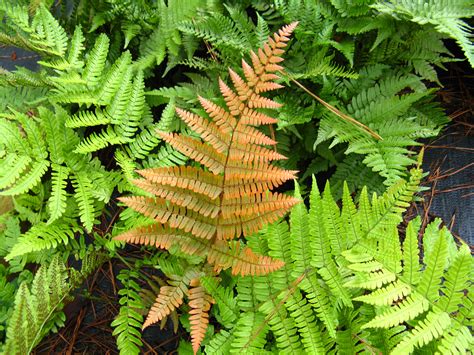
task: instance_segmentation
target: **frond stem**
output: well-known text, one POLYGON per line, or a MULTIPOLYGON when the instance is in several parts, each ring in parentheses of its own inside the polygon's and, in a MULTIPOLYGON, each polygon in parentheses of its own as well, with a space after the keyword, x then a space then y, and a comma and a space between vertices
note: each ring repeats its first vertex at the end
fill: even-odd
POLYGON ((335 107, 328 103, 312 92, 297 80, 291 77, 288 73, 279 72, 285 75, 293 82, 303 90, 329 110, 344 120, 353 124, 363 129, 367 133, 377 140, 383 140, 383 138, 377 133, 367 126, 348 115, 342 112, 335 107))

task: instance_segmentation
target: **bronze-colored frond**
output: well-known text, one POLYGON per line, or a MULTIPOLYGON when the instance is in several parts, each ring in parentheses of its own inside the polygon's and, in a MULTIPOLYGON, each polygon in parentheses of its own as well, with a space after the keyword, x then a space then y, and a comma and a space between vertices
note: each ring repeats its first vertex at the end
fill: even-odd
MULTIPOLYGON (((272 36, 258 51, 250 53, 251 65, 243 59, 241 72, 229 70, 232 88, 219 78, 219 87, 225 104, 219 105, 198 95, 199 101, 206 114, 201 115, 181 109, 175 109, 178 115, 201 139, 175 133, 157 132, 159 136, 177 150, 199 163, 203 167, 174 167, 146 169, 137 172, 144 178, 132 182, 150 195, 126 197, 120 199, 124 204, 158 222, 152 225, 137 228, 120 235, 115 239, 137 244, 153 245, 159 248, 168 249, 178 246, 183 253, 204 257, 216 272, 230 268, 234 275, 262 275, 273 271, 283 266, 283 262, 270 257, 256 254, 238 239, 256 232, 268 223, 272 223, 283 216, 299 200, 270 190, 296 177, 296 171, 290 171, 271 165, 272 161, 287 158, 273 149, 277 142, 260 131, 257 127, 277 123, 276 119, 260 109, 278 109, 280 104, 264 96, 267 92, 280 88, 277 72, 281 70, 282 54, 296 23, 284 27, 272 36)), ((197 352, 208 325, 208 312, 212 299, 206 295, 197 277, 192 278, 188 275, 161 288, 156 301, 143 327, 162 319, 182 303, 184 295, 188 295, 191 308, 190 315, 193 350, 197 352)))
POLYGON ((173 146, 177 150, 200 163, 206 167, 212 172, 216 174, 222 173, 224 169, 226 160, 224 155, 215 150, 212 146, 204 144, 199 140, 186 136, 162 132, 158 132, 161 138, 173 146))
POLYGON ((168 282, 169 286, 162 286, 158 295, 143 325, 142 329, 143 329, 161 320, 177 308, 183 303, 183 298, 187 293, 191 280, 198 278, 203 274, 193 269, 187 269, 183 276, 175 276, 170 280, 168 282))
POLYGON ((241 243, 237 241, 230 242, 229 244, 224 241, 217 241, 208 252, 208 259, 209 264, 214 265, 214 270, 217 272, 230 267, 233 275, 263 275, 279 269, 285 264, 282 261, 273 259, 271 257, 255 254, 251 249, 246 247, 242 249, 241 243))
POLYGON ((155 168, 136 171, 149 181, 159 186, 167 185, 165 186, 177 187, 205 195, 212 199, 216 198, 221 194, 223 178, 221 175, 215 175, 198 168, 187 166, 181 166, 177 167, 155 168))
POLYGON ((209 322, 209 312, 211 304, 215 302, 214 301, 211 296, 207 294, 204 288, 200 284, 199 279, 193 279, 190 284, 192 287, 188 290, 188 294, 190 310, 189 312, 190 316, 189 318, 191 331, 191 340, 194 353, 195 355, 198 351, 201 343, 204 338, 209 322))
POLYGON ((180 306, 183 302, 183 297, 188 288, 183 283, 182 287, 178 286, 164 286, 160 288, 160 292, 148 314, 147 318, 144 323, 142 329, 144 329, 149 326, 159 321, 170 314, 174 310, 180 306))

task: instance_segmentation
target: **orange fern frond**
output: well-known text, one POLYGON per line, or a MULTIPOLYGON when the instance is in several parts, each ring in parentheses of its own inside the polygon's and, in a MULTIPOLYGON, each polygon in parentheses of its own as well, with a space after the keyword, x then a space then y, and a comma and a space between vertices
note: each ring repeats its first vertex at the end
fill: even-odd
POLYGON ((281 194, 273 193, 270 192, 262 195, 250 195, 239 198, 224 198, 222 204, 222 215, 224 219, 233 216, 253 216, 260 215, 267 212, 274 211, 282 209, 286 211, 290 207, 299 202, 300 201, 293 197, 281 194))
POLYGON ((143 329, 163 319, 180 306, 183 302, 183 297, 187 294, 190 281, 201 276, 203 274, 193 269, 190 269, 185 272, 183 276, 175 276, 170 280, 168 282, 169 286, 162 286, 158 295, 141 329, 143 329))
POLYGON ((250 126, 240 126, 235 130, 233 138, 238 145, 244 145, 250 143, 261 145, 276 145, 277 142, 256 129, 250 126))
POLYGON ((216 220, 212 218, 204 216, 188 209, 170 203, 166 199, 135 196, 129 197, 118 198, 129 207, 142 214, 160 223, 167 224, 172 228, 177 228, 201 238, 210 239, 215 235, 216 229, 216 220))
POLYGON ((199 100, 202 106, 206 112, 222 130, 225 133, 232 134, 236 127, 237 120, 223 108, 200 96, 199 95, 199 100))
POLYGON ((183 121, 189 125, 196 133, 200 134, 202 139, 210 144, 214 149, 220 153, 225 153, 229 147, 229 144, 231 140, 231 137, 229 133, 222 130, 214 123, 201 117, 200 116, 178 108, 177 107, 176 111, 183 121))
POLYGON ((190 158, 195 160, 208 168, 212 173, 218 174, 223 172, 225 165, 225 156, 217 151, 212 146, 204 144, 198 140, 187 136, 163 132, 158 132, 158 133, 162 139, 174 147, 174 148, 190 158))
POLYGON ((287 157, 278 153, 273 150, 268 149, 260 146, 247 144, 249 145, 233 146, 230 150, 228 155, 228 159, 232 161, 242 161, 251 162, 259 160, 263 161, 267 161, 287 159, 287 157))
POLYGON ((188 290, 189 305, 191 309, 189 312, 190 316, 191 340, 194 353, 195 355, 198 351, 201 343, 204 338, 209 322, 209 312, 211 305, 214 301, 211 296, 207 294, 204 288, 200 284, 199 279, 192 279, 190 285, 193 287, 188 290))
POLYGON ((205 195, 212 199, 218 198, 222 191, 222 176, 210 173, 198 168, 187 166, 180 166, 178 167, 152 168, 153 169, 137 170, 138 173, 149 181, 157 185, 165 185, 173 187, 175 186, 184 189, 205 195))
POLYGON ((250 53, 251 65, 242 60, 242 74, 229 68, 229 73, 233 84, 232 88, 219 78, 219 87, 225 104, 220 106, 198 95, 199 101, 206 114, 202 116, 179 108, 175 110, 179 116, 201 139, 175 133, 157 132, 161 138, 179 151, 204 166, 145 169, 138 172, 145 179, 132 182, 155 197, 127 197, 119 199, 126 205, 159 223, 166 224, 166 228, 156 228, 146 227, 128 232, 116 239, 142 244, 148 244, 168 249, 174 245, 179 246, 183 252, 207 257, 207 261, 217 270, 231 268, 235 274, 261 274, 280 268, 282 263, 270 258, 253 254, 250 249, 240 249, 239 244, 232 244, 231 240, 252 234, 267 224, 275 221, 286 213, 299 200, 277 193, 271 193, 272 189, 297 176, 295 171, 290 171, 271 165, 272 161, 287 158, 269 147, 277 143, 259 130, 258 126, 276 123, 276 119, 259 109, 275 109, 282 105, 261 94, 280 88, 277 72, 281 70, 282 55, 296 23, 284 27, 276 33, 258 50, 250 53))
POLYGON ((226 242, 220 240, 213 244, 208 252, 207 260, 209 264, 214 265, 214 271, 219 272, 222 270, 230 268, 233 275, 263 275, 279 269, 285 264, 282 261, 273 259, 271 257, 255 254, 251 249, 246 247, 242 249, 242 245, 237 241, 230 242, 230 247, 226 242))
POLYGON ((219 201, 215 198, 213 199, 205 195, 196 193, 182 188, 168 186, 158 185, 145 180, 131 180, 132 183, 142 189, 160 198, 165 199, 178 206, 187 208, 208 217, 215 218, 220 210, 219 201))

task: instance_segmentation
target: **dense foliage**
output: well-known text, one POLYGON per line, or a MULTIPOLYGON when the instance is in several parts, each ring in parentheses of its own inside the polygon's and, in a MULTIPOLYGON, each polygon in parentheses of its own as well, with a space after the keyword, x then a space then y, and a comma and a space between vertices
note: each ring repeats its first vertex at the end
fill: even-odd
POLYGON ((169 318, 191 332, 191 343, 181 340, 180 352, 231 353, 235 352, 354 353, 468 352, 473 346, 472 258, 466 245, 457 243, 437 221, 420 230, 419 218, 402 225, 402 213, 415 197, 422 175, 414 148, 421 138, 435 137, 448 121, 435 96, 440 85, 437 74, 446 62, 457 61, 445 46, 445 40, 453 40, 474 67, 473 29, 463 19, 474 15, 471 0, 390 1, 286 0, 229 1, 211 0, 70 0, 0 0, 0 43, 31 51, 39 59, 35 68, 0 69, 0 353, 29 354, 45 335, 64 324, 63 308, 76 288, 107 259, 127 266, 116 276, 120 284, 120 310, 112 325, 121 354, 139 354, 142 344, 140 327, 169 318), (142 245, 142 257, 129 256, 121 240, 142 245), (143 273, 143 268, 156 268, 161 276, 158 284, 143 273), (293 185, 285 182, 298 177, 293 197, 293 185), (150 286, 142 291, 139 281, 150 286), (327 183, 322 195, 317 189, 327 183), (144 325, 144 315, 153 303, 144 325), (288 220, 283 216, 292 207, 288 220))

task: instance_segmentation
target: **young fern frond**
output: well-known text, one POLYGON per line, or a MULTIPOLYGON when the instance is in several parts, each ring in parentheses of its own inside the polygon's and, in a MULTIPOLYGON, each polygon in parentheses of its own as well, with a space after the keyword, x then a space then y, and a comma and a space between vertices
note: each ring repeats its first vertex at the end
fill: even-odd
POLYGON ((189 282, 192 287, 188 290, 189 305, 191 309, 189 312, 190 316, 189 320, 191 325, 191 339, 194 353, 198 352, 201 343, 204 338, 209 321, 209 314, 211 303, 215 302, 206 292, 204 288, 200 284, 199 279, 194 279, 189 282))

